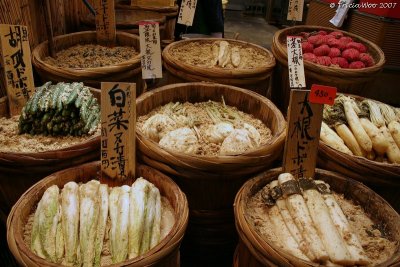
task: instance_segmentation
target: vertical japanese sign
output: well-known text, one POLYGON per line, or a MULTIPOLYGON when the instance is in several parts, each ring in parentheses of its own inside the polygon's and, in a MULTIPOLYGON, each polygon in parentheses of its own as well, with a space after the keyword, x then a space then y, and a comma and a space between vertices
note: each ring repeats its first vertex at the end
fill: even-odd
POLYGON ((310 90, 299 90, 295 89, 291 91, 288 118, 287 136, 284 151, 283 166, 284 172, 291 172, 296 179, 304 178, 309 178, 314 176, 317 156, 320 132, 322 117, 323 105, 309 102, 310 90))
POLYGON ((96 14, 95 19, 97 39, 98 42, 105 45, 114 45, 116 37, 115 13, 114 0, 95 0, 95 10, 96 14))
POLYGON ((178 20, 177 23, 182 24, 188 26, 192 26, 195 12, 197 3, 197 0, 182 0, 181 6, 180 9, 178 16, 178 20))
POLYGON ((161 50, 160 41, 159 28, 159 24, 155 22, 140 22, 139 27, 140 42, 141 58, 142 74, 142 78, 145 79, 162 78, 161 50))
POLYGON ((306 87, 305 77, 304 70, 303 57, 302 52, 301 37, 291 36, 287 36, 287 46, 288 62, 289 82, 290 88, 302 88, 306 87))
POLYGON ((288 7, 287 20, 298 21, 302 21, 303 13, 304 0, 289 0, 288 7))
POLYGON ((102 174, 113 180, 122 181, 133 178, 135 174, 135 139, 136 117, 136 104, 135 100, 136 92, 136 85, 132 83, 116 83, 102 82, 101 88, 101 164, 102 174))
POLYGON ((0 41, 2 64, 4 68, 5 82, 9 102, 10 116, 18 115, 34 90, 34 85, 31 60, 31 55, 28 37, 28 31, 26 26, 16 25, 10 25, 0 24, 0 35, 1 43, 0 41))

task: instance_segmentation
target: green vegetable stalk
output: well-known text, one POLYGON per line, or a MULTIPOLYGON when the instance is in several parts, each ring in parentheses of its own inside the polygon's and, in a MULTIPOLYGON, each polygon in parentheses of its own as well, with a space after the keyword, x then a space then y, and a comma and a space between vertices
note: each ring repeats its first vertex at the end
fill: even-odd
POLYGON ((22 111, 19 121, 19 130, 20 134, 24 133, 50 135, 54 136, 61 135, 68 135, 79 136, 85 134, 90 134, 95 131, 100 120, 100 108, 95 97, 94 98, 88 87, 86 87, 81 83, 60 83, 53 85, 49 81, 42 86, 37 88, 35 92, 28 101, 22 111))

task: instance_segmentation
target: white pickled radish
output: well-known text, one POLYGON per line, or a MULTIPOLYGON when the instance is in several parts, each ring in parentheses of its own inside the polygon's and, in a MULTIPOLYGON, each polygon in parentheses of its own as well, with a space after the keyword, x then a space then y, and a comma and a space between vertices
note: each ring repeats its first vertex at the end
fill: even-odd
MULTIPOLYGON (((288 209, 298 228, 306 240, 309 245, 310 243, 310 248, 318 260, 322 262, 326 262, 329 258, 329 257, 320 238, 319 237, 315 228, 313 225, 307 206, 304 200, 302 195, 298 194, 292 194, 294 195, 285 196, 288 209)), ((278 180, 280 185, 291 180, 294 180, 294 177, 289 173, 283 173, 279 175, 278 180)))

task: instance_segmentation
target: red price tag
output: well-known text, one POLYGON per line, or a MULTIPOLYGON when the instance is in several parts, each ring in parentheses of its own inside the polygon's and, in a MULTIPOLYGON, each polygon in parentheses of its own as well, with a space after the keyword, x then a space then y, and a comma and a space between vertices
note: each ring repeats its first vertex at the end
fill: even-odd
POLYGON ((321 85, 313 84, 311 88, 311 91, 309 97, 309 102, 319 104, 324 104, 333 105, 334 103, 335 97, 336 99, 337 88, 333 87, 325 86, 321 85))

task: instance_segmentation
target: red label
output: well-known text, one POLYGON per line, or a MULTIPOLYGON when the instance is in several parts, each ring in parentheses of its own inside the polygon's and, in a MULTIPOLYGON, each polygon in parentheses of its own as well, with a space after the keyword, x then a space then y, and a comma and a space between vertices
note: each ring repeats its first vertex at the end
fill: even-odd
POLYGON ((313 84, 311 88, 311 91, 309 97, 309 102, 319 104, 324 104, 333 105, 336 97, 337 89, 336 87, 332 87, 314 84, 313 84))

